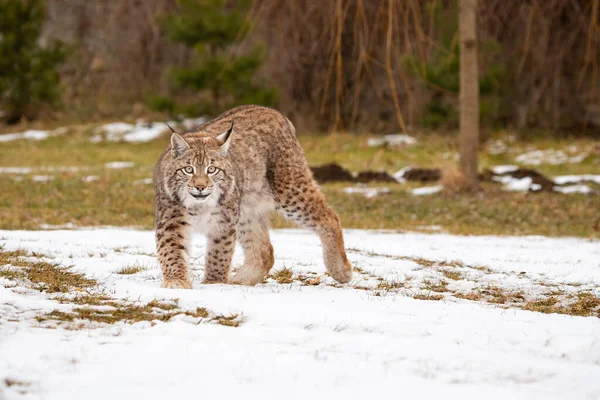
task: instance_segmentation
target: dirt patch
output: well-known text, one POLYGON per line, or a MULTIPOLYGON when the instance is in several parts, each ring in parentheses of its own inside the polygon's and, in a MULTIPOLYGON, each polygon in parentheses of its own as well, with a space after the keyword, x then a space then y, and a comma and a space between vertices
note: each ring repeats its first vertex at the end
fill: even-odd
POLYGON ((395 179, 385 172, 367 171, 363 171, 358 174, 355 181, 360 183, 381 182, 396 182, 395 179))
MULTIPOLYGON (((396 179, 386 172, 369 170, 357 172, 359 174, 353 174, 335 162, 321 166, 311 167, 314 177, 319 183, 334 182, 344 182, 365 183, 382 182, 387 183, 396 182, 396 179)), ((439 180, 441 176, 440 169, 426 169, 418 168, 406 171, 403 177, 404 179, 425 182, 439 180)))
POLYGON ((430 168, 432 169, 424 168, 410 168, 403 174, 403 178, 408 181, 431 182, 439 181, 441 178, 441 170, 438 168, 430 168))
POLYGON ((535 191, 545 191, 549 192, 553 191, 555 186, 562 186, 556 184, 556 183, 539 172, 531 169, 520 168, 513 171, 509 171, 501 173, 496 173, 488 169, 487 169, 479 176, 482 181, 498 182, 493 179, 495 177, 511 177, 516 179, 531 178, 532 183, 540 186, 540 189, 535 191))
POLYGON ((332 163, 319 166, 315 167, 311 167, 312 172, 314 177, 317 181, 321 183, 330 182, 354 182, 355 179, 350 172, 339 165, 340 164, 332 163))

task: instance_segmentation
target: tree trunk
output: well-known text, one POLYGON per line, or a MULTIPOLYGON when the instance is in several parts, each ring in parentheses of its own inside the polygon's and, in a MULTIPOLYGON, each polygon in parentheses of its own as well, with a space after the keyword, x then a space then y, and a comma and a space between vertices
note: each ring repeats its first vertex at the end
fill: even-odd
POLYGON ((478 163, 479 125, 479 89, 478 66, 478 51, 476 31, 477 0, 460 0, 459 24, 460 28, 460 170, 466 180, 468 188, 473 189, 478 187, 478 163))

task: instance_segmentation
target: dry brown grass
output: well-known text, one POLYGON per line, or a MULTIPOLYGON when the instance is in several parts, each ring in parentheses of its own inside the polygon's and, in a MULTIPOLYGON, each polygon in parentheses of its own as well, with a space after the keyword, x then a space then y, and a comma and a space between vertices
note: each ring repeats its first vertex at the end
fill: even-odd
POLYGON ((452 293, 454 297, 467 300, 474 301, 479 301, 483 298, 482 297, 481 293, 477 292, 464 293, 458 292, 452 293))
POLYGON ((125 266, 115 272, 115 273, 123 275, 130 275, 145 271, 147 268, 143 266, 136 264, 132 265, 125 266))
POLYGON ((283 284, 288 284, 293 282, 293 271, 289 268, 285 267, 281 269, 274 272, 270 277, 277 281, 278 283, 283 284))
POLYGON ((464 278, 462 273, 455 271, 447 269, 442 269, 441 271, 444 276, 449 279, 454 280, 461 280, 464 278))
POLYGON ((95 308, 91 306, 85 307, 76 307, 70 312, 65 312, 56 310, 37 317, 38 322, 52 321, 50 320, 65 322, 83 321, 110 324, 121 322, 131 324, 144 321, 168 321, 175 316, 184 315, 199 319, 207 318, 209 314, 205 308, 198 308, 192 311, 179 309, 176 304, 154 301, 146 304, 132 304, 112 302, 104 304, 102 308, 95 308))
POLYGON ((25 279, 32 283, 35 289, 50 293, 65 293, 74 290, 85 290, 96 285, 96 281, 92 279, 86 278, 84 274, 71 271, 68 267, 62 267, 57 264, 48 262, 42 259, 44 255, 28 255, 24 251, 19 250, 15 251, 0 251, 0 265, 10 265, 14 268, 3 267, 0 271, 0 275, 8 279, 25 279))
POLYGON ((438 301, 443 299, 444 297, 443 295, 431 294, 416 294, 412 296, 414 299, 423 300, 429 300, 438 301))
POLYGON ((443 192, 452 195, 462 193, 470 193, 479 190, 479 187, 473 187, 468 181, 465 177, 454 164, 447 164, 442 168, 441 183, 443 187, 443 192))
MULTIPOLYGON (((238 327, 242 319, 236 314, 229 316, 216 315, 212 316, 206 308, 200 307, 193 310, 187 310, 180 308, 177 301, 165 301, 155 300, 145 303, 138 303, 115 299, 98 292, 97 281, 87 278, 83 274, 73 272, 69 268, 45 261, 46 257, 40 254, 32 255, 20 250, 16 251, 0 251, 0 277, 17 281, 23 286, 28 286, 33 289, 51 294, 62 293, 52 298, 60 303, 78 305, 70 311, 55 310, 39 315, 36 319, 40 322, 54 321, 61 323, 76 323, 67 326, 68 329, 81 329, 87 326, 85 322, 111 324, 122 322, 130 324, 145 321, 168 321, 173 317, 182 315, 194 318, 200 322, 204 321, 229 326, 238 327), (74 297, 71 293, 77 293, 74 297)), ((127 273, 139 273, 139 268, 126 268, 127 273)))
POLYGON ((448 287, 448 282, 443 280, 440 280, 436 282, 428 280, 424 280, 423 283, 422 289, 435 292, 447 292, 448 290, 447 285, 448 287))

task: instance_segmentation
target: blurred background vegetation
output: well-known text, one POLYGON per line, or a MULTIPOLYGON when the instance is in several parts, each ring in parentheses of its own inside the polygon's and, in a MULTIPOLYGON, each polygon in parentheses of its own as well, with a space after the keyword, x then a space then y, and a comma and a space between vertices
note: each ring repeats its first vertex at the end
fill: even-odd
MULTIPOLYGON (((407 130, 438 129, 452 130, 457 127, 458 74, 457 0, 290 0, 119 0, 103 1, 69 0, 0 0, 0 82, 2 121, 9 124, 24 119, 91 121, 144 115, 153 112, 175 115, 213 115, 236 104, 253 103, 275 106, 292 118, 301 131, 343 130, 381 132, 397 131, 404 125, 407 130)), ((596 133, 600 124, 598 68, 600 38, 598 0, 481 0, 479 10, 481 121, 485 128, 510 127, 519 130, 542 130, 596 133)))
MULTIPOLYGON (((274 106, 293 121, 310 165, 336 171, 351 179, 328 180, 315 174, 328 200, 348 228, 403 229, 471 234, 501 234, 600 237, 600 108, 598 72, 600 40, 600 0, 480 0, 477 12, 478 49, 466 65, 474 65, 478 54, 480 135, 471 141, 458 141, 461 46, 467 42, 459 37, 459 0, 0 0, 0 229, 35 229, 103 225, 153 227, 152 169, 168 142, 169 130, 162 121, 171 121, 177 130, 187 130, 230 107, 246 103, 274 106), (474 143, 470 151, 477 190, 470 190, 462 170, 463 143, 474 143)), ((290 226, 280 219, 273 220, 276 227, 290 226)))

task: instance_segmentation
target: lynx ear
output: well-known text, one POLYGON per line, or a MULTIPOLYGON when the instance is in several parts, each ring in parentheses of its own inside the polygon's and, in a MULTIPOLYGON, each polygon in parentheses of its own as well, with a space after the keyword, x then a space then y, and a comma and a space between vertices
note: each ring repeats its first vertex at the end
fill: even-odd
POLYGON ((234 121, 232 118, 231 124, 228 130, 225 132, 216 137, 216 139, 220 144, 220 150, 222 155, 226 155, 228 152, 230 146, 233 128, 234 126, 234 121))
POLYGON ((184 154, 190 147, 186 140, 179 134, 173 131, 171 138, 171 152, 174 157, 178 157, 184 154))

